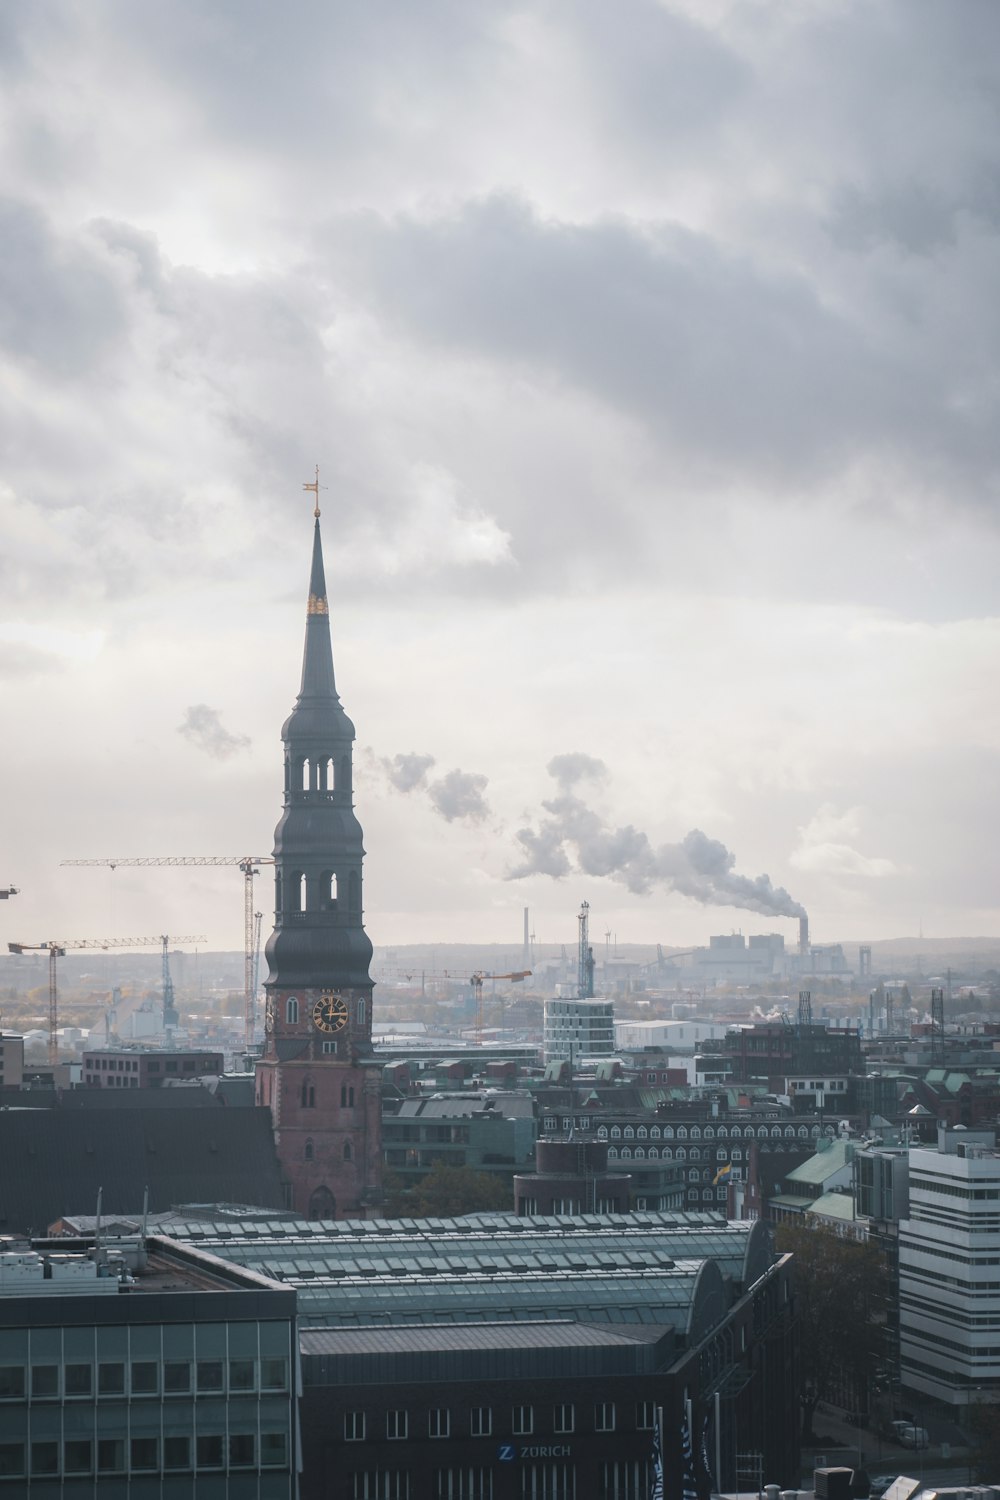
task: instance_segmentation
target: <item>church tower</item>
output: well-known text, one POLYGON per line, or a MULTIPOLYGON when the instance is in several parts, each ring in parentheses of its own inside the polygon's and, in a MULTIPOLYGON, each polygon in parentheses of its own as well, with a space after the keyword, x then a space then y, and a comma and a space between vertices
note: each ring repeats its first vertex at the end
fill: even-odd
POLYGON ((300 693, 281 731, 284 748, 284 810, 275 830, 275 928, 266 945, 266 1039, 256 1071, 256 1102, 271 1109, 279 1160, 289 1186, 289 1207, 301 1216, 316 1219, 363 1217, 378 1205, 381 1195, 380 1064, 374 1059, 371 1041, 372 982, 368 971, 373 949, 363 927, 362 887, 363 833, 353 809, 352 774, 354 727, 336 691, 320 528, 317 480, 314 536, 300 693))

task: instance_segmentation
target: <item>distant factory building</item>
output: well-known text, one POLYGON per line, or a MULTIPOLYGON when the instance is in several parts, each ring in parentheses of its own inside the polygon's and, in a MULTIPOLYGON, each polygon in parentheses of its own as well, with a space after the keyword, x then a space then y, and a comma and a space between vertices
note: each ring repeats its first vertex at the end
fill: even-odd
POLYGON ((590 999, 569 998, 546 1000, 544 1010, 544 1059, 546 1064, 572 1059, 574 1063, 596 1058, 614 1056, 615 1047, 614 1006, 612 1001, 590 999))

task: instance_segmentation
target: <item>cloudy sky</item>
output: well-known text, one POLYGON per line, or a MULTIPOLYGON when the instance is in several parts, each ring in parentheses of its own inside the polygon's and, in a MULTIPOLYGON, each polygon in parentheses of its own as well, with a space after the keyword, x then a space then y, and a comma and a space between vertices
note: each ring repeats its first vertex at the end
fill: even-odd
POLYGON ((697 0, 293 0, 282 7, 243 0, 13 0, 0 14, 0 434, 0 654, 3 823, 3 940, 203 932, 213 946, 241 946, 241 889, 237 872, 63 870, 68 857, 268 853, 280 805, 280 726, 297 692, 311 530, 306 481, 319 463, 338 685, 358 728, 357 799, 367 845, 366 920, 374 942, 518 941, 525 904, 539 940, 574 942, 579 901, 622 940, 695 943, 720 930, 796 932, 792 913, 807 907, 815 939, 996 934, 1000 526, 1000 8, 985 0, 697 0))

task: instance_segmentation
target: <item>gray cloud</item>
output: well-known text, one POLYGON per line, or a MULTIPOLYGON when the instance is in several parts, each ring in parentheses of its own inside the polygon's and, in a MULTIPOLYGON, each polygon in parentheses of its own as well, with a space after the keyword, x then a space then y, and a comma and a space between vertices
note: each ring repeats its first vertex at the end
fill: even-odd
MULTIPOLYGON (((631 825, 614 828, 576 796, 566 792, 541 804, 548 816, 540 820, 538 827, 520 829, 515 836, 525 857, 508 875, 509 880, 540 874, 558 878, 577 870, 583 874, 614 879, 636 894, 647 894, 659 885, 707 905, 736 907, 770 915, 801 916, 806 910, 781 887, 776 887, 765 873, 752 878, 735 872, 735 856, 725 845, 694 828, 678 843, 653 846, 645 833, 631 825)), ((548 769, 558 778, 560 762, 590 761, 590 757, 556 757, 548 769)))
POLYGON ((464 820, 480 822, 489 814, 489 807, 484 795, 489 780, 486 776, 476 773, 466 773, 459 769, 452 769, 441 778, 430 783, 428 791, 432 805, 447 821, 464 820))
POLYGON ((409 753, 400 753, 390 758, 383 758, 381 763, 390 782, 396 790, 406 793, 426 783, 427 773, 435 763, 435 757, 429 754, 409 753))
POLYGON ((562 790, 568 791, 578 780, 585 779, 603 782, 607 777, 607 768, 603 761, 582 752, 571 752, 555 756, 548 763, 547 770, 557 782, 562 790))
POLYGON ((914 363, 914 329, 895 326, 895 315, 876 333, 866 307, 860 317, 848 302, 833 303, 810 277, 673 224, 607 219, 580 225, 542 216, 517 197, 495 195, 435 218, 406 215, 338 224, 332 254, 341 271, 414 339, 566 383, 641 423, 649 439, 697 464, 701 484, 713 475, 793 488, 845 474, 861 462, 903 464, 918 484, 932 481, 922 466, 935 465, 942 494, 948 475, 969 474, 993 491, 1000 475, 1000 450, 992 408, 952 399, 978 372, 979 354, 936 327, 926 332, 939 342, 936 360, 914 363))
POLYGON ((220 711, 202 703, 187 708, 184 722, 178 728, 178 733, 199 749, 216 759, 227 760, 251 745, 250 737, 243 735, 234 735, 223 726, 220 711))
POLYGON ((409 752, 379 758, 375 761, 395 790, 407 794, 418 791, 426 795, 432 808, 449 822, 457 821, 480 822, 490 813, 485 794, 488 778, 480 773, 468 773, 456 768, 435 779, 430 779, 429 772, 436 763, 434 755, 409 752))

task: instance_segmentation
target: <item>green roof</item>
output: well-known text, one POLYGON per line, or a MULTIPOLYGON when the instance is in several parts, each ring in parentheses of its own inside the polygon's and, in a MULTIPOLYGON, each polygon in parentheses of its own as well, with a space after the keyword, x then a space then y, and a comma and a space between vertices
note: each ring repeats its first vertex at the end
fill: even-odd
POLYGON ((833 1191, 823 1194, 810 1205, 808 1211, 809 1215, 818 1215, 830 1219, 844 1220, 853 1222, 855 1218, 855 1209, 853 1195, 849 1193, 833 1191))
POLYGON ((786 1182, 821 1185, 836 1173, 843 1170, 847 1163, 849 1143, 842 1140, 831 1141, 829 1148, 816 1153, 786 1175, 786 1182))

